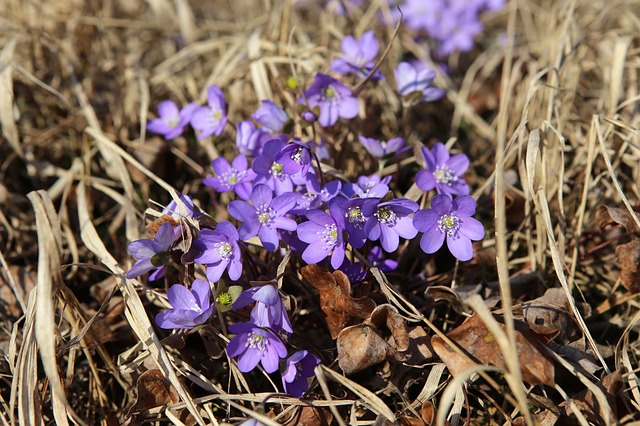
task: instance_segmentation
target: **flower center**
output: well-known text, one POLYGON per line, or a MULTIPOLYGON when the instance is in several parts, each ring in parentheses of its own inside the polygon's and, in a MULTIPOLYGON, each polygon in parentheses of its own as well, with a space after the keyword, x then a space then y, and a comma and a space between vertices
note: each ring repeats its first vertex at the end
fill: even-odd
POLYGON ((222 112, 219 110, 213 110, 212 115, 213 121, 217 122, 220 121, 220 120, 222 116, 222 112))
POLYGON ((436 169, 433 174, 435 179, 437 183, 446 185, 450 186, 458 180, 458 176, 446 165, 443 164, 436 167, 436 169))
POLYGON ((164 265, 170 260, 170 256, 168 252, 160 252, 152 256, 150 260, 151 264, 155 267, 159 267, 164 265))
POLYGON ((246 347, 248 347, 252 349, 256 349, 260 351, 264 351, 269 339, 254 332, 248 338, 246 343, 246 347))
POLYGON ((231 169, 231 170, 222 174, 219 178, 222 184, 227 188, 231 189, 243 178, 247 171, 239 171, 235 169, 231 169))
POLYGON ((274 162, 271 167, 270 172, 273 176, 278 177, 280 177, 282 174, 283 176, 283 165, 279 163, 274 162))
POLYGON ((258 206, 257 211, 258 219, 261 224, 266 225, 271 224, 269 223, 273 222, 273 217, 275 216, 275 212, 272 208, 267 205, 263 205, 259 207, 258 206))
POLYGON ((294 161, 299 164, 301 164, 302 158, 303 148, 301 147, 299 147, 295 152, 291 154, 290 158, 294 161))
POLYGON ((174 117, 176 116, 172 117, 167 120, 166 119, 166 123, 169 127, 173 128, 177 127, 180 121, 179 117, 174 117))
POLYGON ((445 215, 441 216, 438 220, 438 225, 437 230, 443 233, 445 233, 449 236, 454 236, 457 232, 460 226, 459 223, 459 218, 452 214, 448 214, 450 215, 445 215))
POLYGON ((325 246, 332 246, 330 247, 336 246, 338 238, 338 233, 336 224, 324 224, 325 229, 322 231, 318 231, 317 233, 322 241, 325 243, 325 246))
POLYGON ((383 207, 377 209, 374 215, 380 223, 389 225, 393 226, 397 220, 397 215, 391 210, 387 207, 383 207))
POLYGON ((354 207, 349 207, 345 215, 345 216, 352 225, 360 229, 365 220, 364 216, 360 207, 356 206, 354 207))
POLYGON ((218 242, 214 244, 214 248, 215 248, 218 254, 222 259, 226 260, 230 258, 233 252, 231 243, 226 242, 218 242))
POLYGON ((216 302, 221 305, 226 306, 230 306, 233 302, 233 297, 227 292, 222 292, 224 293, 220 293, 216 299, 216 302))
POLYGON ((339 97, 337 92, 332 86, 327 86, 322 92, 324 99, 331 99, 339 97))

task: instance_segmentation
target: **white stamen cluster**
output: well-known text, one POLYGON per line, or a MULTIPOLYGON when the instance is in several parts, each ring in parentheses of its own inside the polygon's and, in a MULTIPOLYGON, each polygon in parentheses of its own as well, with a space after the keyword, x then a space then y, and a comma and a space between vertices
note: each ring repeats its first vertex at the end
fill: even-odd
POLYGON ((226 172, 219 176, 219 179, 224 186, 231 189, 246 175, 246 171, 239 171, 232 168, 231 170, 226 172))
POLYGON ((387 207, 383 207, 377 209, 374 215, 379 222, 386 225, 390 226, 394 226, 397 220, 397 214, 391 210, 387 207))
POLYGON ((438 220, 438 225, 437 230, 440 232, 445 233, 449 236, 454 236, 460 227, 459 222, 459 218, 452 214, 447 215, 442 215, 438 220))
POLYGON ((221 258, 226 260, 230 258, 232 254, 233 250, 231 244, 227 242, 218 242, 214 244, 214 247, 218 254, 221 258))
POLYGON ((295 152, 291 154, 290 158, 297 163, 300 164, 302 160, 302 156, 303 148, 299 146, 295 152))
POLYGON ((366 220, 364 216, 360 207, 358 205, 353 207, 349 207, 345 214, 345 218, 355 227, 360 229, 363 225, 366 220))
POLYGON ((458 176, 445 164, 437 166, 433 174, 435 179, 438 184, 442 184, 450 186, 458 180, 458 176))
POLYGON ((272 222, 275 215, 275 210, 270 207, 267 205, 263 205, 256 208, 259 222, 264 225, 268 225, 272 222))
POLYGON ((338 235, 337 228, 336 224, 325 224, 324 227, 325 229, 322 231, 318 231, 317 233, 319 237, 323 242, 326 247, 334 247, 337 243, 338 235))
POLYGON ((270 170, 270 174, 276 178, 280 178, 284 176, 283 167, 283 165, 279 163, 275 162, 273 162, 270 170))
POLYGON ((245 346, 252 349, 256 349, 260 351, 264 351, 268 342, 268 338, 267 338, 256 333, 251 333, 246 342, 245 346))

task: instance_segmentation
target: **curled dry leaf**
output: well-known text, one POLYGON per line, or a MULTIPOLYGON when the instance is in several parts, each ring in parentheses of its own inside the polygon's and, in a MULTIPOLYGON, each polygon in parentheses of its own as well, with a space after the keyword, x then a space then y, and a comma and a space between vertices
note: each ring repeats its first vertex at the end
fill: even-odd
POLYGON ((402 362, 408 359, 410 355, 401 353, 409 348, 410 337, 406 327, 405 321, 398 313, 397 309, 386 303, 375 308, 368 319, 363 323, 343 329, 337 337, 338 364, 347 375, 355 373, 386 360, 402 362), (380 327, 386 324, 392 335, 393 345, 386 341, 381 334, 380 327))
POLYGON ((180 399, 176 390, 166 378, 164 377, 159 369, 154 369, 146 371, 139 376, 136 384, 137 392, 137 398, 135 404, 128 410, 128 415, 138 412, 156 407, 179 402, 180 399))
POLYGON ((558 341, 563 344, 574 340, 580 335, 580 331, 569 310, 568 306, 568 302, 565 291, 560 288, 550 288, 540 297, 524 304, 523 309, 523 316, 526 322, 533 326, 542 326, 554 328, 559 331, 558 341))
POLYGON ((308 281, 318 290, 320 297, 320 306, 324 314, 332 339, 336 339, 338 335, 347 325, 354 318, 367 319, 376 306, 372 299, 366 297, 354 298, 350 296, 350 281, 344 273, 338 270, 332 273, 326 271, 315 265, 308 265, 301 269, 302 276, 308 281))
MULTIPOLYGON (((504 358, 495 338, 478 316, 474 315, 466 320, 463 324, 446 334, 467 356, 463 356, 453 349, 438 336, 433 336, 431 342, 435 352, 447 366, 452 375, 456 375, 477 364, 489 364, 504 369, 507 367, 504 358)), ((523 379, 531 384, 546 384, 550 386, 554 386, 554 364, 548 359, 536 348, 536 344, 540 344, 530 330, 526 323, 516 321, 516 342, 519 361, 522 371, 523 379)))
POLYGON ((633 218, 627 209, 618 208, 601 205, 596 212, 596 221, 599 227, 603 229, 608 225, 616 223, 623 226, 628 233, 640 232, 640 230, 633 218))
POLYGON ((432 299, 437 302, 442 301, 449 303, 452 308, 459 314, 470 314, 474 311, 464 302, 465 298, 475 294, 480 294, 483 285, 479 284, 474 286, 467 286, 463 288, 459 288, 453 289, 447 286, 429 286, 425 291, 425 297, 432 299))
POLYGON ((634 239, 628 243, 617 246, 615 250, 616 256, 620 266, 620 279, 625 288, 632 293, 637 293, 640 289, 640 239, 634 239))

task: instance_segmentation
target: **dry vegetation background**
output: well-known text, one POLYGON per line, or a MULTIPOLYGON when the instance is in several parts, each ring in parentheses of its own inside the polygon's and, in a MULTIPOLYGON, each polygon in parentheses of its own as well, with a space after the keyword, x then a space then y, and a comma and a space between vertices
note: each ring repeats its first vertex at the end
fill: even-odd
MULTIPOLYGON (((325 71, 343 35, 377 27, 382 46, 392 41, 393 28, 379 26, 377 13, 383 2, 374 2, 353 20, 292 6, 290 1, 81 0, 1 0, 0 5, 0 120, 3 138, 0 147, 0 423, 5 424, 135 424, 150 419, 189 424, 238 423, 242 418, 262 411, 263 423, 283 423, 310 402, 338 424, 430 423, 430 410, 454 423, 628 424, 639 420, 640 394, 638 387, 639 255, 640 144, 639 137, 640 2, 635 0, 517 1, 487 21, 487 31, 472 54, 451 58, 452 77, 439 77, 438 85, 447 90, 447 99, 414 119, 416 140, 461 136, 458 147, 472 158, 470 180, 488 231, 473 263, 425 275, 427 285, 481 278, 485 299, 470 298, 462 309, 479 314, 504 354, 504 372, 482 364, 452 378, 438 357, 409 373, 413 382, 398 390, 392 382, 378 390, 325 368, 309 401, 268 394, 231 392, 216 371, 226 358, 203 360, 200 352, 191 358, 161 344, 147 311, 166 305, 161 289, 123 278, 132 261, 127 252, 128 242, 145 236, 145 208, 168 203, 171 189, 187 192, 209 211, 210 194, 201 187, 216 148, 179 141, 170 144, 144 130, 160 99, 203 102, 207 85, 214 83, 225 89, 234 123, 254 111, 259 99, 272 98, 288 104, 296 100, 283 89, 285 77, 325 71), (511 320, 524 317, 533 300, 545 308, 553 307, 570 337, 545 354, 556 371, 521 365, 511 320), (141 398, 138 377, 147 370, 157 370, 154 392, 162 407, 141 398), (545 387, 529 385, 528 374, 544 374, 545 387), (544 301, 537 299, 548 288, 561 289, 544 301), (506 45, 494 42, 506 30, 506 45), (467 379, 467 392, 458 391, 467 379)), ((432 311, 405 309, 433 335, 450 332, 463 318, 444 303, 432 311)), ((388 74, 403 50, 422 58, 424 52, 402 31, 381 68, 388 74)), ((425 281, 410 286, 411 297, 423 298, 425 281)), ((391 284, 401 289, 407 278, 390 277, 391 284)))

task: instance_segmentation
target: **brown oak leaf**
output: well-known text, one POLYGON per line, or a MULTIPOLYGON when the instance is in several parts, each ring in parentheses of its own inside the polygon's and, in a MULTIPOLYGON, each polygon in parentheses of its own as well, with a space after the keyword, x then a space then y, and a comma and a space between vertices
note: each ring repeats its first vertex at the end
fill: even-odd
MULTIPOLYGON (((506 362, 493 334, 489 331, 484 323, 476 314, 475 315, 467 319, 464 323, 447 333, 447 337, 453 341, 467 356, 462 356, 438 336, 432 337, 431 342, 435 352, 447 366, 452 375, 456 375, 477 364, 492 365, 506 370, 506 362)), ((548 359, 537 349, 536 345, 540 344, 525 322, 516 321, 516 345, 523 379, 531 384, 541 384, 554 385, 554 364, 548 359)), ((503 329, 504 325, 500 324, 503 329)))
POLYGON ((315 265, 307 265, 301 269, 302 276, 308 281, 318 290, 320 297, 320 306, 325 317, 332 339, 337 339, 338 335, 348 324, 354 318, 358 318, 367 319, 376 306, 374 301, 366 297, 356 298, 350 297, 350 282, 346 275, 341 271, 335 271, 333 274, 315 265))
POLYGON ((128 414, 131 414, 156 407, 179 402, 179 397, 177 391, 163 375, 161 371, 157 369, 152 369, 144 372, 138 377, 136 385, 137 391, 137 398, 135 404, 129 409, 128 414))

